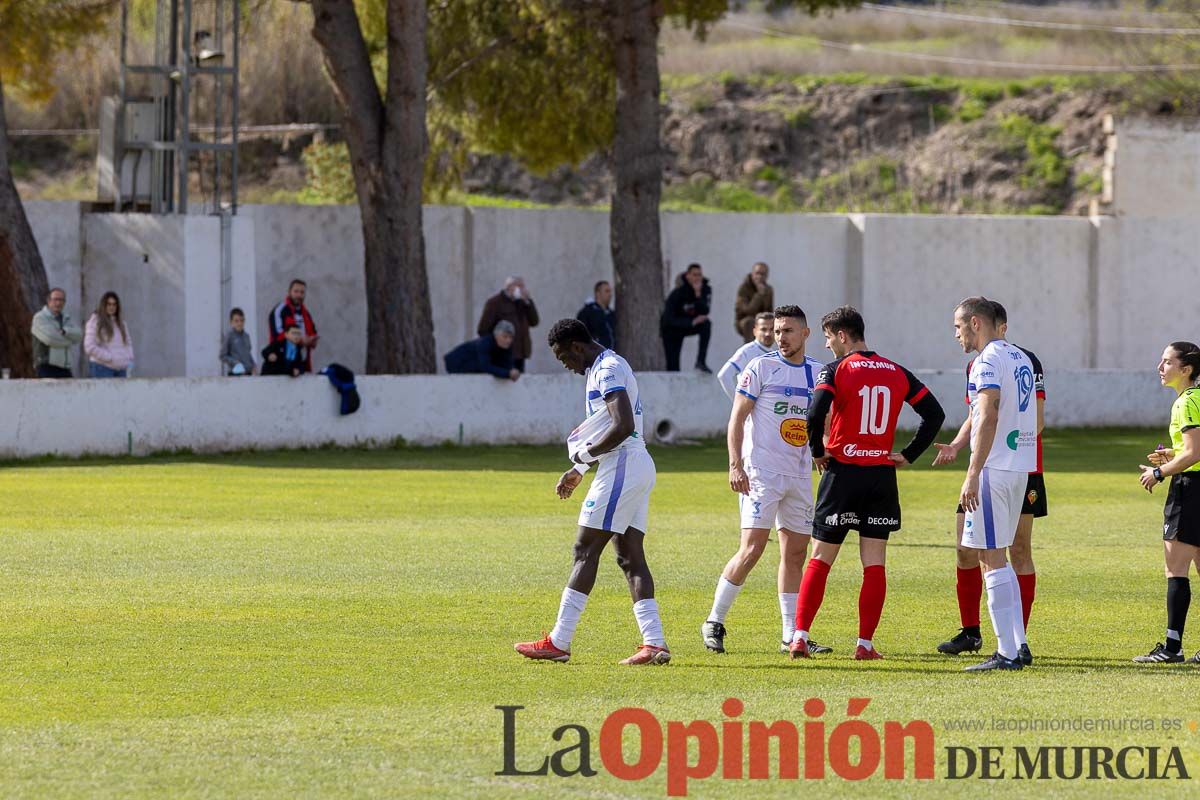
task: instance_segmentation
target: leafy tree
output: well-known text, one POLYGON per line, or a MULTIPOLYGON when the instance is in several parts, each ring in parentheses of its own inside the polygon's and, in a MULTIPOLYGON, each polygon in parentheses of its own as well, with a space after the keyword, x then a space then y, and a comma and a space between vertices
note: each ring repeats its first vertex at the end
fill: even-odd
MULTIPOLYGON (((662 368, 663 356, 654 328, 665 297, 659 209, 662 187, 658 37, 664 21, 681 25, 699 37, 730 10, 728 0, 456 0, 431 7, 430 40, 432 93, 464 140, 460 144, 514 155, 533 170, 545 170, 562 163, 576 162, 596 150, 607 150, 615 185, 610 214, 610 244, 620 308, 617 334, 624 354, 637 368, 662 368)), ((772 0, 769 8, 795 7, 814 14, 824 9, 856 7, 860 0, 772 0)), ((440 177, 453 173, 439 169, 440 177)))
POLYGON ((427 373, 435 371, 432 318, 422 225, 423 172, 428 143, 426 128, 426 0, 310 0, 314 16, 313 35, 320 47, 343 114, 343 127, 362 221, 368 313, 367 372, 372 373, 427 373))
POLYGON ((33 374, 30 326, 32 316, 43 304, 49 289, 44 266, 11 174, 4 100, 6 88, 36 99, 48 97, 52 90, 48 82, 53 55, 73 46, 80 38, 97 29, 115 5, 115 0, 0 0, 0 364, 12 369, 14 376, 27 378, 33 374))

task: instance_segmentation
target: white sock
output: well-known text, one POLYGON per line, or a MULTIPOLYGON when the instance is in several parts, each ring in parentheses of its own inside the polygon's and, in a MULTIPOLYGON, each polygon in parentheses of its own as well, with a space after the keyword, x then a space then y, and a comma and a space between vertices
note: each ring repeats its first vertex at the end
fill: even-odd
POLYGON ((1020 625, 1020 598, 1012 569, 1002 568, 988 571, 985 577, 988 607, 997 641, 998 652, 1007 658, 1015 658, 1018 652, 1018 644, 1015 636, 1016 626, 1020 625), (1014 602, 1018 619, 1014 626, 1014 602))
POLYGON ((801 641, 808 642, 809 638, 809 634, 808 631, 795 630, 790 641, 794 642, 801 641))
POLYGON ((863 647, 869 651, 873 650, 873 645, 871 640, 859 638, 857 644, 862 647, 863 647))
POLYGON ((1014 636, 1018 645, 1027 644, 1027 636, 1024 626, 1022 602, 1019 585, 1016 574, 1010 563, 1005 568, 1011 576, 1011 581, 1017 588, 1014 592, 1013 623, 1013 630, 1014 636))
POLYGON ((721 577, 718 581, 712 608, 707 620, 723 623, 729 610, 742 587, 734 584, 721 577))
POLYGON ((782 642, 791 642, 795 629, 795 623, 798 598, 798 592, 796 593, 778 593, 782 627, 782 642))
POLYGON ((555 646, 565 651, 569 651, 576 627, 588 600, 588 595, 567 587, 563 589, 557 621, 549 636, 555 646))
POLYGON ((655 599, 645 599, 634 603, 633 608, 636 620, 642 635, 643 643, 660 647, 666 647, 658 605, 655 599))
POLYGON ((1166 639, 1173 639, 1180 642, 1182 641, 1182 636, 1180 632, 1174 630, 1168 629, 1166 632, 1166 639))

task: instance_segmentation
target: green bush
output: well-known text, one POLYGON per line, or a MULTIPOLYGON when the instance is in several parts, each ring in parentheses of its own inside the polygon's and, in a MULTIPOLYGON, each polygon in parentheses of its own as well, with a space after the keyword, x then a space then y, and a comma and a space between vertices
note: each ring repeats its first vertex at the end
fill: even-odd
POLYGON ((306 170, 306 185, 298 196, 299 202, 307 204, 353 204, 357 199, 347 146, 343 143, 329 143, 313 141, 302 153, 302 160, 306 170))

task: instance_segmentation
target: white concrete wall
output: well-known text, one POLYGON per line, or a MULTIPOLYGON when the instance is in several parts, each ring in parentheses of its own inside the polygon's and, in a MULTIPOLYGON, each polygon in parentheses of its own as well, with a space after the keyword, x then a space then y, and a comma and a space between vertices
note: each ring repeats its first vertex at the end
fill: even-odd
MULTIPOLYGON (((186 340, 187 314, 185 262, 185 224, 188 218, 143 214, 87 214, 82 217, 83 259, 82 285, 84 320, 94 311, 105 291, 115 291, 121 298, 123 314, 133 342, 135 358, 135 375, 142 377, 160 377, 183 375, 188 362, 186 340)), ((213 289, 219 292, 219 260, 213 289)), ((86 362, 84 358, 84 371, 75 374, 86 375, 86 362)))
MULTIPOLYGON (((771 267, 770 282, 774 286, 776 305, 799 304, 809 317, 810 327, 816 329, 823 313, 848 301, 847 267, 850 250, 851 225, 846 215, 740 214, 692 214, 670 213, 663 216, 664 259, 668 268, 667 291, 690 262, 701 263, 713 289, 713 336, 707 363, 715 372, 743 342, 735 327, 734 307, 737 290, 755 262, 764 261, 771 267)), ((695 336, 686 338, 680 365, 689 370, 694 362, 698 342, 695 336)), ((819 349, 821 342, 817 337, 811 346, 819 349)))
MULTIPOLYGON (((713 335, 708 362, 716 370, 740 342, 733 328, 735 291, 754 260, 770 263, 777 302, 801 304, 815 328, 824 312, 847 301, 865 312, 870 344, 912 369, 951 367, 962 361, 949 326, 953 306, 963 297, 980 292, 1003 301, 1011 313, 1010 338, 1038 352, 1049 373, 1071 369, 1144 369, 1154 365, 1166 342, 1199 339, 1200 294, 1191 291, 1200 244, 1200 228, 1189 218, 1084 218, 840 215, 665 214, 663 228, 666 287, 691 260, 702 264, 714 290, 713 335)), ((137 351, 138 376, 208 375, 218 370, 214 349, 227 325, 227 310, 213 302, 212 286, 219 286, 219 225, 213 217, 179 218, 79 213, 78 204, 30 203, 30 217, 47 257, 52 282, 64 286, 82 322, 109 288, 121 294, 137 351)), ((543 318, 533 332, 531 374, 559 371, 543 342, 553 321, 576 314, 597 279, 612 279, 606 214, 599 211, 425 208, 425 236, 437 358, 473 335, 481 307, 509 274, 523 274, 543 318)), ((246 207, 234 223, 231 301, 245 310, 255 349, 265 345, 268 311, 283 298, 292 276, 308 280, 309 304, 322 337, 315 364, 338 361, 361 373, 365 365, 366 315, 361 228, 356 207, 246 207)), ((685 342, 682 363, 690 369, 698 342, 693 336, 685 342)), ((644 335, 658 339, 657 319, 645 321, 644 335)))
MULTIPOLYGON (((487 376, 368 376, 357 379, 363 405, 357 413, 342 418, 338 413, 339 396, 324 376, 240 378, 189 378, 150 380, 0 381, 0 458, 43 455, 126 454, 131 439, 134 454, 183 449, 203 452, 324 445, 388 445, 400 436, 410 443, 426 445, 461 441, 465 443, 558 443, 582 418, 584 385, 582 377, 563 375, 529 376, 514 384, 487 376)), ((648 433, 661 418, 670 418, 682 436, 710 435, 723 428, 729 404, 714 380, 693 375, 647 374, 640 383, 648 433)))
POLYGON ((1200 226, 1195 219, 1180 218, 1148 220, 1121 217, 1104 219, 1100 227, 1098 309, 1100 317, 1097 335, 1102 366, 1136 369, 1151 369, 1157 364, 1166 345, 1175 340, 1200 341, 1200 290, 1196 289, 1200 271, 1200 226))
MULTIPOLYGON (((54 454, 64 456, 138 454, 185 449, 201 452, 338 445, 387 446, 400 437, 411 443, 424 445, 461 441, 466 444, 559 443, 581 418, 583 382, 578 376, 527 376, 515 384, 485 376, 383 376, 359 378, 362 406, 357 413, 342 418, 338 413, 339 396, 323 376, 252 378, 205 378, 51 381, 0 381, 0 458, 20 458, 54 454)), ((1046 421, 1050 426, 1141 425, 1166 428, 1172 397, 1148 371, 1067 371, 1052 379, 1046 421)), ((639 376, 648 438, 663 419, 672 421, 682 437, 721 436, 728 418, 729 402, 713 379, 691 374, 645 373, 639 376)), ((965 415, 962 371, 919 372, 950 415, 941 440, 948 440, 965 415)), ((909 428, 916 426, 910 410, 901 421, 909 428)))
POLYGON ((863 300, 860 308, 867 322, 868 343, 911 368, 935 367, 961 361, 962 351, 953 338, 953 309, 962 298, 980 294, 1002 301, 1010 317, 1009 339, 1037 352, 1047 370, 1087 367, 1089 306, 1088 299, 1089 243, 1093 228, 1087 219, 1031 217, 962 217, 867 215, 863 243, 863 300))
POLYGON ((1118 121, 1108 148, 1115 157, 1112 186, 1113 200, 1110 212, 1117 216, 1165 219, 1176 218, 1194 220, 1200 213, 1200 131, 1194 121, 1182 120, 1129 118, 1118 121))

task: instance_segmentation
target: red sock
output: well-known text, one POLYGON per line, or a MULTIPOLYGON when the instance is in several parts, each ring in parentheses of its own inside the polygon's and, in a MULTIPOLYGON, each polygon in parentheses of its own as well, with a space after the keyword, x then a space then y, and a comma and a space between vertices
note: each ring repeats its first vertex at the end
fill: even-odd
POLYGON ((983 580, 981 568, 977 566, 968 569, 958 568, 956 588, 962 628, 978 627, 980 623, 980 604, 983 591, 983 580))
POLYGON ((886 573, 883 565, 875 565, 864 568, 862 584, 859 597, 859 638, 866 640, 872 640, 881 616, 886 596, 886 573))
POLYGON ((1036 573, 1016 575, 1020 590, 1024 625, 1027 630, 1032 606, 1034 601, 1036 582, 1036 573))
POLYGON ((830 565, 815 558, 810 558, 805 569, 800 587, 796 618, 796 631, 809 631, 812 623, 823 601, 830 565))

